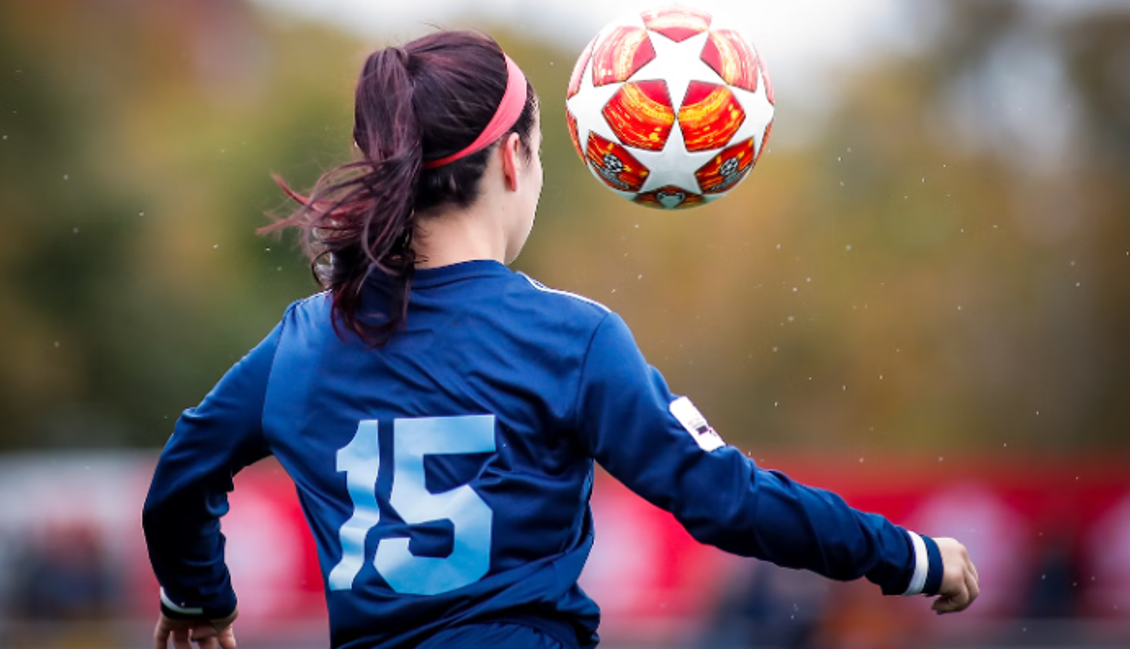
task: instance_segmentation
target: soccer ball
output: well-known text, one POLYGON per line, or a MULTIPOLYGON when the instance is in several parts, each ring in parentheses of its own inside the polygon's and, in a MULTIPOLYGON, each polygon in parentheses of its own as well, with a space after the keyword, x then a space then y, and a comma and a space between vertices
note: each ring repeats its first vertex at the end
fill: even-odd
POLYGON ((702 205, 726 195, 749 174, 763 150, 772 126, 774 103, 771 81, 755 48, 741 34, 704 11, 682 6, 647 11, 607 25, 586 47, 575 65, 567 92, 567 122, 575 149, 595 177, 617 194, 643 205, 664 210, 702 205))

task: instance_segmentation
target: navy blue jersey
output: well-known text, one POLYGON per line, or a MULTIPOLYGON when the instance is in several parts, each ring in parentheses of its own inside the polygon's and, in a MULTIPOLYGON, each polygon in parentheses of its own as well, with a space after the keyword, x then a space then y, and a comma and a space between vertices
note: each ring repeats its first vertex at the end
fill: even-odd
MULTIPOLYGON (((416 272, 406 326, 384 348, 373 348, 351 333, 338 336, 331 320, 331 297, 321 294, 292 304, 272 333, 226 374, 199 406, 183 413, 158 463, 143 515, 150 557, 162 589, 162 609, 172 617, 223 618, 237 604, 224 561, 219 519, 226 511, 234 473, 273 453, 292 478, 316 542, 326 590, 333 648, 412 647, 445 628, 482 621, 521 619, 568 632, 569 645, 595 645, 600 611, 576 584, 595 537, 589 503, 595 461, 647 501, 672 513, 697 540, 737 553, 843 580, 867 577, 888 594, 936 593, 942 566, 935 543, 873 515, 854 510, 832 493, 800 485, 778 472, 765 470, 721 440, 689 400, 671 393, 660 373, 646 363, 622 319, 598 303, 547 287, 494 261, 473 261, 416 272)), ((387 286, 379 275, 364 286, 363 311, 377 314, 388 308, 387 286)))

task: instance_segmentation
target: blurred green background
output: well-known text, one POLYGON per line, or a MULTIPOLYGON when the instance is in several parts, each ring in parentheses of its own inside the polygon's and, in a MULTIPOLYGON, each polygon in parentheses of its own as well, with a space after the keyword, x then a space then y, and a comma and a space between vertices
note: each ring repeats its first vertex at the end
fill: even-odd
POLYGON ((258 237, 253 231, 289 206, 269 175, 274 171, 303 191, 324 171, 349 159, 354 83, 366 53, 440 27, 485 29, 520 63, 541 97, 546 185, 530 243, 514 266, 552 286, 591 296, 623 314, 648 358, 711 419, 716 431, 758 458, 816 457, 834 472, 871 458, 932 464, 939 483, 965 458, 980 467, 1046 457, 1085 472, 1092 458, 1130 458, 1130 1, 902 0, 700 3, 745 19, 776 86, 776 119, 767 152, 741 187, 713 205, 672 214, 627 204, 593 180, 574 153, 565 127, 564 92, 576 55, 602 24, 646 3, 438 1, 400 7, 377 2, 47 0, 0 2, 0 425, 0 466, 13 467, 30 458, 120 456, 134 448, 147 458, 164 443, 182 409, 196 404, 226 369, 268 332, 290 301, 317 291, 294 241, 258 237))
MULTIPOLYGON (((563 113, 565 85, 586 33, 575 29, 555 40, 530 6, 508 21, 507 4, 436 3, 433 22, 444 27, 479 27, 496 37, 526 70, 542 99, 546 184, 533 237, 515 266, 553 286, 589 295, 623 314, 649 358, 679 392, 690 394, 727 440, 752 450, 791 449, 829 453, 942 455, 1004 449, 1043 452, 1130 449, 1130 14, 1127 4, 994 1, 860 3, 898 43, 866 51, 857 46, 824 48, 825 76, 795 84, 787 50, 759 45, 778 90, 775 129, 757 169, 734 194, 703 209, 667 214, 623 202, 590 177, 569 146, 563 113)), ((181 409, 197 403, 223 371, 270 329, 289 301, 317 290, 294 243, 255 236, 270 211, 288 208, 268 175, 274 170, 300 189, 349 156, 353 83, 367 52, 433 29, 422 21, 397 20, 368 37, 301 14, 301 2, 169 2, 54 0, 0 3, 0 266, 1 449, 155 447, 163 443, 181 409)), ((751 24, 750 35, 773 44, 774 23, 751 24)), ((626 10, 626 4, 589 17, 597 27, 626 10)))

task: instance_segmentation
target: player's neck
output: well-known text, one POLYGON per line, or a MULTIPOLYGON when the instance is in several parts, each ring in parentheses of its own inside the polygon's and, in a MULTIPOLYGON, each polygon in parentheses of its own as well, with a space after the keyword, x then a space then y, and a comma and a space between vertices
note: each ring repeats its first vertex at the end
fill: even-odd
POLYGON ((442 211, 424 216, 419 222, 413 245, 417 255, 417 268, 433 268, 473 260, 494 260, 505 264, 506 237, 501 220, 486 201, 479 201, 467 208, 442 211))

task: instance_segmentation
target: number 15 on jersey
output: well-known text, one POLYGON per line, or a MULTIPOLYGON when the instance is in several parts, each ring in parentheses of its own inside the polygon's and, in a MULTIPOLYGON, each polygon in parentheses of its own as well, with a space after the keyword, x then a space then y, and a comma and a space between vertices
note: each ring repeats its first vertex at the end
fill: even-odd
MULTIPOLYGON (((394 591, 405 594, 437 595, 475 583, 489 571, 493 512, 477 493, 466 484, 442 493, 431 493, 425 488, 424 455, 487 453, 496 451, 495 418, 492 414, 452 417, 395 419, 393 423, 393 445, 394 471, 389 503, 408 526, 449 519, 454 529, 453 550, 449 556, 442 558, 414 556, 410 550, 408 537, 385 538, 378 543, 372 565, 394 591)), ((375 492, 380 465, 377 420, 362 420, 351 442, 336 453, 336 470, 346 474, 347 489, 353 504, 353 514, 340 528, 341 559, 331 572, 328 579, 330 591, 350 590, 365 561, 365 542, 368 534, 381 520, 375 492)))

